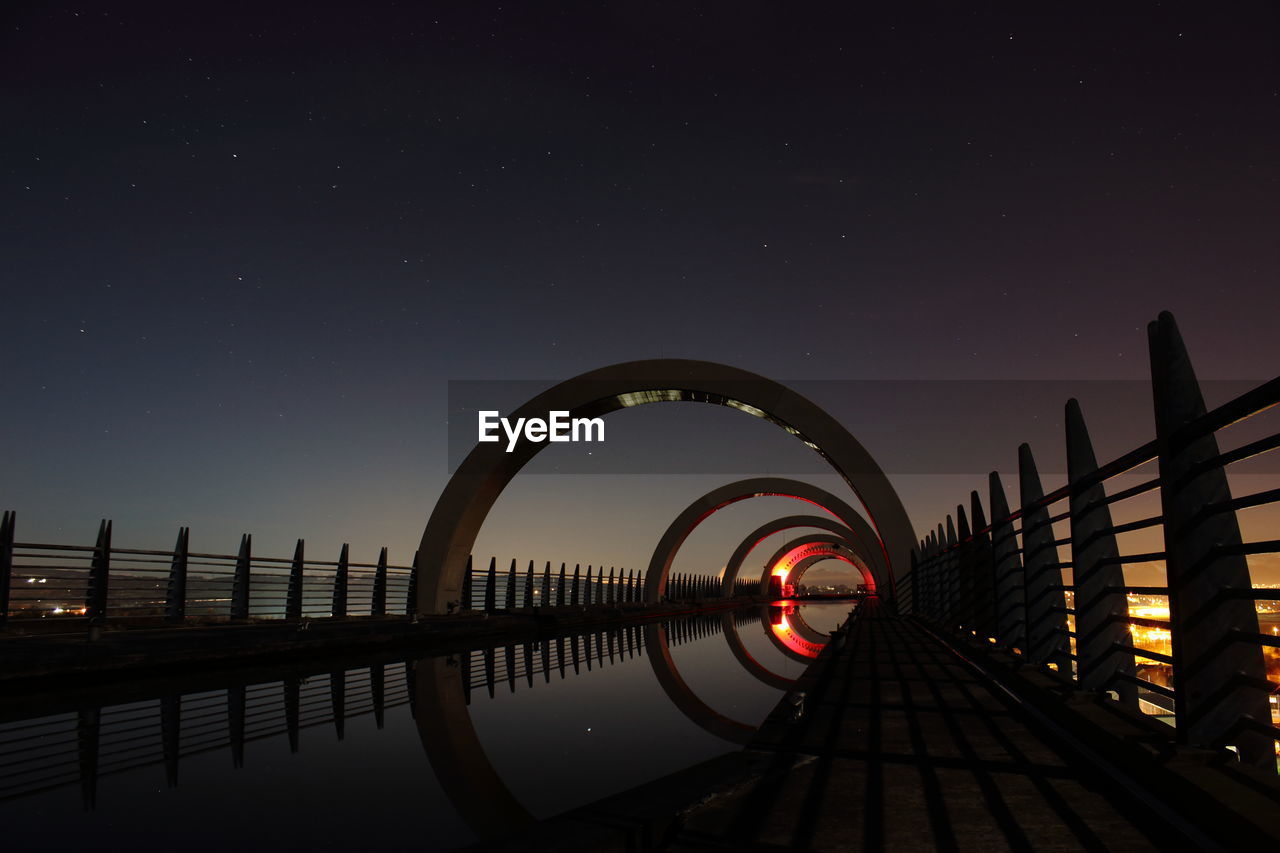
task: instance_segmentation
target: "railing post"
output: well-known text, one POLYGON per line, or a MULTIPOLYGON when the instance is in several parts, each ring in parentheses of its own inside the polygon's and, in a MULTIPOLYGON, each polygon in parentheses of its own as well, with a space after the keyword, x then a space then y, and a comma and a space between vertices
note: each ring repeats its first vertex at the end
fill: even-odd
POLYGON ((418 555, 415 551, 414 560, 410 572, 406 595, 406 616, 412 620, 415 620, 417 616, 417 595, 419 571, 417 565, 417 559, 418 555))
POLYGON ((289 575, 285 612, 286 620, 300 620, 302 615, 303 584, 304 570, 304 540, 300 538, 297 541, 289 575))
POLYGON ((507 582, 505 594, 505 606, 507 610, 514 610, 516 606, 516 580, 517 576, 516 559, 512 557, 507 576, 507 582))
POLYGON ((931 585, 933 590, 932 599, 932 618, 935 623, 940 625, 944 618, 946 594, 945 556, 941 553, 945 545, 945 531, 942 525, 938 524, 935 531, 931 531, 933 550, 931 557, 931 585))
POLYGON ((959 611, 958 602, 959 549, 957 547, 957 535, 952 515, 948 514, 946 518, 945 539, 946 555, 944 565, 944 576, 943 627, 950 631, 954 629, 959 611))
POLYGON ((941 552, 947 547, 947 533, 940 520, 937 531, 932 534, 937 543, 938 551, 936 560, 937 564, 936 572, 937 576, 938 603, 937 610, 932 619, 941 627, 947 618, 948 602, 951 593, 948 587, 947 568, 948 556, 941 552))
POLYGON ((911 577, 911 613, 929 620, 929 537, 924 537, 920 542, 920 566, 911 577))
POLYGON ((989 473, 989 491, 993 528, 991 536, 992 546, 992 560, 995 589, 994 612, 996 637, 1005 648, 1017 648, 1025 654, 1027 652, 1024 632, 1025 624, 1024 572, 1006 497, 998 471, 989 473))
POLYGON ((988 527, 978 491, 972 490, 970 500, 974 539, 971 556, 971 608, 973 625, 984 644, 995 632, 994 606, 995 588, 993 565, 993 551, 989 532, 976 533, 988 527))
POLYGON ((586 574, 585 591, 583 604, 589 606, 592 602, 593 567, 590 563, 586 574))
POLYGON ((250 534, 243 534, 240 546, 233 577, 232 594, 230 617, 234 620, 245 620, 249 617, 252 540, 250 534))
POLYGON ((573 572, 570 598, 571 604, 576 605, 580 604, 580 564, 575 564, 574 574, 573 572))
POLYGON ((485 580, 484 595, 484 612, 489 613, 496 611, 496 556, 491 556, 491 559, 485 580))
POLYGON ((918 609, 924 617, 935 624, 938 620, 937 595, 937 542, 935 533, 931 530, 924 541, 926 546, 923 581, 922 602, 918 609))
POLYGON ((1064 596, 1061 589, 1062 575, 1048 507, 1031 508, 1044 497, 1036 464, 1029 445, 1024 443, 1019 448, 1020 495, 1022 504, 1022 538, 1025 579, 1024 600, 1025 598, 1028 657, 1034 664, 1053 663, 1064 675, 1071 676, 1070 640, 1064 596))
POLYGON ((347 616, 349 577, 349 545, 345 542, 342 546, 335 575, 332 599, 331 612, 333 617, 343 618, 347 616))
POLYGON ((386 616, 387 577, 388 549, 384 546, 380 551, 374 578, 371 603, 371 616, 386 616))
POLYGON ((543 607, 551 606, 551 565, 550 561, 546 561, 544 568, 539 605, 543 607))
POLYGON ((974 580, 973 549, 972 544, 965 541, 970 538, 971 532, 966 511, 963 505, 957 505, 956 593, 956 603, 952 620, 953 628, 960 627, 971 632, 974 628, 973 602, 974 588, 974 580))
POLYGON ((923 608, 924 598, 925 569, 927 558, 927 545, 925 540, 921 538, 913 555, 913 564, 910 579, 910 607, 907 612, 912 615, 924 616, 923 608))
POLYGON ((473 568, 473 556, 469 554, 464 574, 460 602, 460 609, 463 611, 472 610, 473 568))
POLYGON ((1135 674, 1134 654, 1125 647, 1134 644, 1128 624, 1128 604, 1123 567, 1118 558, 1118 547, 1103 484, 1081 485, 1083 478, 1097 471, 1097 461, 1078 401, 1070 398, 1065 407, 1065 423, 1070 511, 1077 665, 1078 680, 1084 689, 1097 691, 1114 689, 1124 704, 1136 709, 1138 705, 1137 686, 1130 680, 1135 674))
POLYGON ((181 526, 175 545, 166 591, 166 621, 172 624, 182 624, 185 619, 188 566, 189 558, 189 528, 181 526))
POLYGON ((530 560, 526 571, 523 603, 525 608, 532 608, 534 604, 534 597, 533 595, 535 582, 534 577, 534 561, 530 560))
POLYGON ((610 604, 616 603, 615 569, 611 565, 608 582, 605 591, 605 603, 610 604))
POLYGON ((16 516, 15 511, 5 511, 0 522, 0 628, 4 627, 8 619, 12 582, 13 550, 15 538, 16 516))
POLYGON ((1231 493, 1214 434, 1186 435, 1185 426, 1206 413, 1196 376, 1173 317, 1165 311, 1148 327, 1152 374, 1171 629, 1176 723, 1180 738, 1190 744, 1213 747, 1235 745, 1243 763, 1275 771, 1274 741, 1269 735, 1235 728, 1246 721, 1269 726, 1268 683, 1262 647, 1249 639, 1260 634, 1248 561, 1241 551, 1242 540, 1236 513, 1229 509, 1231 493))
POLYGON ((565 604, 566 580, 566 564, 562 562, 559 572, 556 588, 556 606, 562 606, 565 604))
POLYGON ((100 639, 102 627, 107 615, 108 588, 112 531, 112 521, 102 519, 92 559, 86 597, 86 612, 89 622, 89 640, 100 639))

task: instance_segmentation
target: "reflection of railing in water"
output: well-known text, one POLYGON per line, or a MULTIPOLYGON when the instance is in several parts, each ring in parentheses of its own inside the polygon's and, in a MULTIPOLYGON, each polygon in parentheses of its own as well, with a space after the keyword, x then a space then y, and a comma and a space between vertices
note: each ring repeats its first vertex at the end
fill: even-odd
MULTIPOLYGON (((555 671, 564 679, 569 669, 575 674, 638 657, 646 653, 642 626, 628 626, 609 630, 473 651, 460 655, 464 687, 468 700, 472 690, 487 690, 489 696, 494 697, 498 686, 504 683, 513 694, 519 682, 524 681, 529 688, 534 686, 536 676, 542 675, 544 682, 549 683, 555 671)), ((695 616, 662 622, 670 645, 678 645, 721 633, 721 615, 695 616)), ((758 611, 746 611, 745 622, 759 622, 758 611)))
POLYGON ((0 724, 0 802, 79 783, 86 808, 93 808, 99 778, 163 763, 168 786, 177 786, 180 760, 219 750, 230 750, 234 767, 244 766, 247 743, 287 734, 291 751, 299 751, 301 730, 332 724, 339 741, 344 737, 347 720, 372 714, 381 729, 386 711, 411 702, 411 666, 395 662, 311 677, 291 676, 279 681, 229 687, 218 690, 165 695, 157 699, 100 707, 86 707, 44 717, 0 724))
MULTIPOLYGON (((181 760, 214 751, 228 750, 237 769, 245 764, 247 743, 285 735, 293 752, 300 750, 302 730, 332 725, 339 741, 345 736, 347 721, 371 715, 380 729, 387 711, 413 702, 413 664, 395 662, 326 673, 296 674, 265 682, 170 694, 144 700, 97 706, 68 702, 70 709, 39 717, 0 722, 0 802, 79 784, 86 809, 94 806, 99 778, 162 764, 168 786, 177 786, 181 760)), ((495 686, 506 682, 513 693, 518 679, 532 687, 540 673, 548 683, 556 670, 562 678, 645 655, 643 628, 632 626, 598 632, 469 652, 456 656, 463 671, 463 690, 468 702, 474 689, 495 696, 495 686)), ((675 619, 664 623, 671 646, 720 633, 721 615, 675 619)), ((734 615, 742 624, 759 621, 756 610, 734 615)))

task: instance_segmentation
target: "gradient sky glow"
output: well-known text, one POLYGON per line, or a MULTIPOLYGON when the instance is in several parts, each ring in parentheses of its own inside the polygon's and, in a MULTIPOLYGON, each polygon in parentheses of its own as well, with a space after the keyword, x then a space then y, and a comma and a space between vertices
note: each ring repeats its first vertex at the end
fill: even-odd
MULTIPOLYGON (((167 548, 181 523, 192 526, 192 549, 228 552, 248 530, 260 554, 287 555, 300 535, 316 555, 351 541, 356 559, 373 559, 380 544, 407 562, 446 477, 446 383, 452 379, 562 379, 617 360, 701 357, 784 379, 1104 380, 1146 377, 1145 324, 1163 309, 1175 312, 1202 379, 1269 379, 1277 366, 1279 10, 1265 1, 1210 8, 1127 3, 1121 12, 1073 6, 961 10, 955 4, 817 12, 742 0, 730 3, 350 4, 7 4, 0 16, 0 252, 4 300, 0 504, 19 513, 19 539, 91 542, 99 517, 113 517, 119 544, 167 548)), ((476 547, 483 556, 640 566, 666 523, 692 499, 730 477, 541 476, 521 477, 501 500, 476 547)), ((894 477, 921 531, 984 478, 945 472, 894 477)), ((733 508, 690 541, 686 567, 719 566, 738 538, 786 505, 733 508)), ((755 441, 766 425, 720 410, 666 417, 709 455, 755 441)), ((944 413, 899 423, 893 402, 857 414, 932 448, 963 447, 944 413)), ((1032 413, 993 398, 990 430, 1007 444, 1006 476, 1032 413)), ((1121 452, 1150 435, 1150 419, 1095 435, 1101 457, 1121 452)), ((745 475, 785 471, 796 442, 778 431, 775 452, 745 475)))

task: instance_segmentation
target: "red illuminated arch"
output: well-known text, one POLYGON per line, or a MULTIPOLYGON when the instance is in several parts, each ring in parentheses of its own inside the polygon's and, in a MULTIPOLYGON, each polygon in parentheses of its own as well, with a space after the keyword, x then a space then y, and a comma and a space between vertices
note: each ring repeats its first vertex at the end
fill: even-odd
POLYGON ((830 533, 819 533, 800 537, 785 544, 775 552, 765 564, 760 579, 762 591, 767 590, 770 576, 780 574, 786 578, 784 582, 796 583, 809 566, 822 560, 831 559, 841 560, 858 569, 870 591, 875 591, 875 579, 856 548, 850 543, 830 533))
POLYGON ((733 586, 747 557, 764 540, 776 533, 797 528, 811 528, 828 531, 842 537, 852 545, 856 543, 858 553, 871 565, 879 554, 878 549, 866 550, 861 541, 871 534, 869 525, 862 535, 835 519, 813 515, 795 515, 780 518, 763 524, 743 539, 726 564, 722 580, 722 594, 726 597, 733 595, 733 586))
MULTIPOLYGON (((645 578, 646 600, 660 600, 665 591, 666 580, 680 546, 700 523, 716 512, 734 503, 752 498, 770 496, 788 497, 806 501, 834 515, 853 535, 858 553, 865 555, 876 574, 891 588, 892 577, 885 567, 881 544, 874 531, 864 518, 843 500, 826 490, 807 482, 785 478, 764 477, 747 479, 724 485, 705 494, 687 506, 670 524, 660 539, 652 555, 645 578)), ((725 575, 731 590, 732 578, 727 570, 725 575)))

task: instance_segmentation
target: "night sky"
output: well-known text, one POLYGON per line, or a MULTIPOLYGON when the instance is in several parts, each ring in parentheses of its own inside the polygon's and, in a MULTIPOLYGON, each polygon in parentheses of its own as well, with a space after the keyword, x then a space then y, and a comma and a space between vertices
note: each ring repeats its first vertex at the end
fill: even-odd
MULTIPOLYGON (((0 14, 0 254, 4 312, 0 504, 19 513, 19 539, 91 542, 99 517, 113 517, 118 545, 168 548, 180 524, 192 526, 192 549, 230 552, 247 530, 260 554, 287 555, 300 535, 316 558, 348 540, 358 560, 389 544, 393 561, 408 561, 447 474, 447 381, 465 379, 559 380, 598 366, 634 358, 687 357, 724 362, 782 380, 1139 380, 1147 375, 1145 324, 1163 309, 1175 312, 1202 379, 1263 380, 1277 373, 1279 11, 1265 1, 1221 6, 1017 4, 1016 11, 815 6, 741 1, 729 3, 12 4, 0 14)), ((666 523, 690 500, 731 476, 537 475, 517 479, 477 543, 481 556, 641 566, 666 523)), ((776 428, 725 409, 667 406, 610 418, 610 439, 638 446, 651 427, 717 455, 768 437, 777 451, 741 474, 782 473, 806 451, 776 428)), ((945 406, 932 417, 902 416, 892 401, 839 414, 855 433, 880 426, 932 450, 965 453, 945 406)), ((748 529, 797 507, 769 498, 724 513, 690 541, 686 568, 715 568, 748 529)), ((908 473, 894 478, 921 533, 986 479, 978 473, 908 473)), ((1060 424, 1061 407, 1032 412, 990 394, 990 430, 1007 448, 1000 467, 1012 492, 1016 446, 1034 421, 1060 424)), ((1095 437, 1100 456, 1114 455, 1150 437, 1150 418, 1095 437)))

